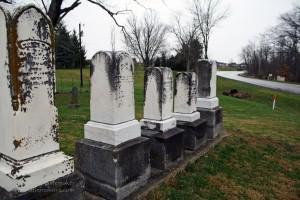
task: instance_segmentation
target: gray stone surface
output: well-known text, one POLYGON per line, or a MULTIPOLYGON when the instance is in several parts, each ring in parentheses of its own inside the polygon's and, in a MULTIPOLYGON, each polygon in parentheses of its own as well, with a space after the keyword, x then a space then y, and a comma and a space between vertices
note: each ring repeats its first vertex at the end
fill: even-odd
POLYGON ((224 134, 223 133, 223 123, 218 123, 217 125, 213 126, 209 127, 211 126, 207 126, 206 130, 207 134, 207 138, 210 139, 214 139, 220 135, 224 134))
POLYGON ((202 146, 206 144, 207 140, 207 123, 205 120, 201 119, 191 122, 177 121, 177 127, 185 130, 184 135, 184 148, 188 150, 196 150, 202 146))
POLYGON ((0 188, 0 199, 3 200, 64 200, 68 199, 77 200, 83 200, 84 198, 84 180, 82 176, 78 174, 72 173, 74 174, 68 175, 66 176, 38 187, 24 193, 12 192, 8 192, 2 188, 0 188))
POLYGON ((198 108, 199 113, 200 111, 201 117, 201 118, 207 121, 207 135, 208 139, 213 139, 223 132, 223 108, 221 107, 216 107, 218 108, 210 109, 202 109, 198 108))
POLYGON ((202 119, 203 119, 207 121, 207 126, 215 126, 217 124, 222 122, 223 120, 223 108, 221 107, 216 107, 218 108, 210 109, 204 109, 198 108, 196 109, 200 112, 201 118, 202 119))
POLYGON ((79 100, 79 92, 77 87, 75 85, 72 89, 71 94, 71 100, 69 106, 71 108, 76 108, 80 107, 79 100))
POLYGON ((147 137, 151 139, 151 149, 150 153, 151 163, 151 167, 157 169, 164 170, 176 164, 182 160, 183 160, 184 147, 183 142, 183 136, 184 130, 177 128, 175 128, 163 133, 158 131, 148 130, 142 130, 142 136, 147 137))
POLYGON ((151 174, 150 161, 150 142, 148 138, 140 137, 117 146, 115 146, 91 140, 85 139, 80 140, 76 145, 76 162, 75 166, 78 171, 85 176, 85 182, 86 190, 88 193, 108 199, 123 199, 133 192, 138 188, 146 183, 151 174))
POLYGON ((212 98, 216 97, 216 74, 217 68, 216 70, 216 65, 215 61, 205 60, 199 60, 197 65, 195 69, 195 71, 198 77, 198 98, 212 98))

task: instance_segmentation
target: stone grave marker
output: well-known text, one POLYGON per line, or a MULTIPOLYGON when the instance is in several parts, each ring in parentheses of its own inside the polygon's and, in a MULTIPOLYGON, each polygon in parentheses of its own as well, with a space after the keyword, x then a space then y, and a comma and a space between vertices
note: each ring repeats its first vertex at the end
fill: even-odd
POLYGON ((219 106, 219 100, 216 96, 217 82, 217 66, 215 61, 203 60, 199 60, 197 65, 195 71, 198 77, 198 97, 196 106, 201 115, 202 119, 207 120, 207 129, 208 139, 212 139, 223 133, 222 112, 223 108, 219 106))
POLYGON ((149 154, 150 148, 148 139, 141 137, 141 129, 140 124, 135 118, 134 81, 134 64, 129 54, 122 52, 99 52, 94 55, 91 62, 91 119, 85 126, 85 138, 77 143, 76 148, 76 153, 77 161, 76 167, 78 171, 85 175, 86 189, 87 193, 107 199, 124 199, 141 186, 145 184, 150 176, 150 171, 149 154))
POLYGON ((197 98, 197 89, 198 85, 196 74, 193 72, 181 72, 176 74, 175 84, 174 111, 173 115, 177 120, 182 121, 192 122, 197 120, 200 118, 200 114, 197 110, 196 106, 197 98))
POLYGON ((69 105, 70 108, 76 108, 80 107, 79 100, 79 92, 77 87, 75 85, 73 88, 72 86, 71 97, 71 101, 69 105))
POLYGON ((10 195, 21 196, 33 189, 73 174, 74 168, 72 158, 59 151, 57 110, 54 104, 54 97, 53 93, 55 69, 54 66, 54 35, 51 23, 41 10, 33 6, 27 6, 18 9, 15 13, 12 18, 4 9, 0 8, 0 80, 0 90, 2 94, 0 100, 0 125, 1 129, 0 152, 0 187, 4 190, 0 195, 10 195))
POLYGON ((144 111, 144 119, 141 120, 142 130, 142 135, 151 139, 152 142, 150 154, 151 162, 151 167, 164 170, 183 159, 183 130, 176 127, 176 119, 172 116, 173 110, 173 77, 171 68, 159 67, 151 67, 145 70, 145 88, 144 111))
POLYGON ((157 130, 165 132, 166 131, 176 127, 176 119, 172 116, 173 110, 173 77, 171 68, 159 67, 153 67, 145 70, 145 85, 144 114, 144 118, 145 119, 141 120, 142 127, 152 130, 157 130))
POLYGON ((192 72, 181 72, 176 74, 175 84, 174 111, 173 115, 177 120, 177 127, 185 130, 184 135, 184 143, 185 149, 191 150, 195 150, 206 143, 207 139, 206 130, 206 120, 200 120, 200 114, 197 110, 196 106, 197 98, 198 83, 196 73, 192 72))

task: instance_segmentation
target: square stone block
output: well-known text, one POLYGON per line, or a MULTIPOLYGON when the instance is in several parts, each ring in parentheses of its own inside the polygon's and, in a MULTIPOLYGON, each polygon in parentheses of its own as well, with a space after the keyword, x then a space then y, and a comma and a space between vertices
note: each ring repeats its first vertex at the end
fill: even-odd
POLYGON ((223 134, 223 123, 218 123, 217 125, 213 126, 207 126, 207 135, 208 139, 213 139, 223 134))
POLYGON ((147 137, 151 139, 151 149, 150 153, 151 163, 151 167, 154 168, 161 170, 165 170, 171 166, 176 164, 182 160, 183 160, 184 147, 183 140, 183 136, 184 130, 178 128, 174 128, 165 132, 158 132, 160 131, 142 129, 142 136, 147 137))
POLYGON ((82 176, 76 173, 72 173, 72 174, 62 177, 54 181, 50 182, 28 191, 23 193, 21 193, 14 191, 9 192, 2 188, 0 188, 0 199, 3 200, 64 200, 68 199, 77 200, 82 200, 84 197, 84 180, 82 176))
POLYGON ((223 130, 223 108, 221 107, 216 107, 218 108, 210 109, 203 109, 197 108, 201 115, 201 118, 207 121, 207 135, 208 139, 213 139, 217 137, 218 135, 222 134, 223 130))
POLYGON ((91 140, 85 139, 80 140, 76 145, 76 156, 75 167, 85 178, 85 190, 89 193, 105 199, 114 199, 119 200, 125 198, 140 187, 146 184, 151 174, 150 159, 150 140, 143 137, 139 137, 117 146, 115 146, 91 140))
POLYGON ((106 124, 97 122, 89 121, 84 127, 84 134, 86 139, 88 139, 113 145, 117 146, 118 145, 125 142, 141 136, 141 127, 140 123, 136 120, 132 120, 130 121, 118 124, 106 124))
POLYGON ((219 99, 216 97, 212 98, 197 98, 197 102, 196 104, 197 110, 198 108, 203 109, 213 109, 218 107, 219 105, 219 99))
POLYGON ((207 122, 205 120, 201 119, 191 122, 177 121, 177 127, 185 130, 184 135, 184 148, 188 150, 196 150, 207 142, 207 134, 206 130, 207 126, 207 122))
POLYGON ((207 126, 212 127, 222 122, 223 120, 223 108, 221 107, 216 107, 218 108, 210 109, 204 109, 198 108, 196 109, 200 112, 201 118, 207 121, 207 126))

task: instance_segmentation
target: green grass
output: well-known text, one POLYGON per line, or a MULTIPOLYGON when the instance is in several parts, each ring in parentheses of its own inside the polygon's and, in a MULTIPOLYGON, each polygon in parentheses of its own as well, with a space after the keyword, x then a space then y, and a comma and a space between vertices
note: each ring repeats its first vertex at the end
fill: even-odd
MULTIPOLYGON (((281 199, 300 199, 300 96, 290 94, 225 79, 218 77, 218 94, 221 105, 224 109, 224 122, 225 130, 230 136, 226 138, 214 149, 209 152, 206 156, 191 164, 182 172, 153 191, 145 198, 150 200, 159 199, 281 199), (251 98, 244 100, 223 96, 222 91, 231 89, 237 89, 250 94, 251 98), (272 112, 272 94, 278 94, 277 108, 272 112)), ((60 142, 62 150, 68 154, 73 155, 76 140, 83 138, 83 126, 89 119, 89 94, 88 71, 85 69, 85 85, 80 94, 80 101, 81 107, 77 109, 69 109, 70 93, 61 93, 56 95, 56 102, 59 112, 60 134, 60 142)), ((79 82, 74 81, 79 75, 79 71, 69 70, 57 70, 57 82, 62 82, 62 91, 71 91, 73 78, 73 85, 79 86, 79 82)), ((143 71, 140 67, 136 67, 136 82, 135 89, 137 118, 142 118, 143 90, 143 71)))

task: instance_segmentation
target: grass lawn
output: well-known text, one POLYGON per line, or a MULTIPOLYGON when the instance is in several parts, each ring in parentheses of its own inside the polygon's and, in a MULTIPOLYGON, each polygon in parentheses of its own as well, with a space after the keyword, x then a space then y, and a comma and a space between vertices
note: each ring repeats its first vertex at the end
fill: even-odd
MULTIPOLYGON (((210 151, 206 156, 191 164, 180 174, 172 178, 148 195, 147 200, 162 199, 275 199, 300 199, 300 96, 284 93, 221 78, 218 78, 218 94, 221 105, 224 109, 224 125, 229 137, 225 138, 215 149, 210 151), (251 94, 251 99, 241 100, 221 95, 223 91, 229 89, 237 89, 251 94), (278 94, 278 101, 276 110, 272 111, 272 94, 278 94)), ((73 85, 79 86, 79 81, 73 81, 79 78, 79 70, 57 70, 57 91, 63 92, 56 95, 56 103, 59 112, 60 134, 61 149, 69 155, 74 155, 75 141, 83 137, 83 124, 89 120, 89 72, 85 69, 84 74, 85 84, 80 93, 80 101, 81 107, 77 109, 68 109, 70 98, 69 92, 73 85)), ((142 118, 143 87, 143 71, 137 66, 136 73, 136 114, 138 119, 142 118)))

